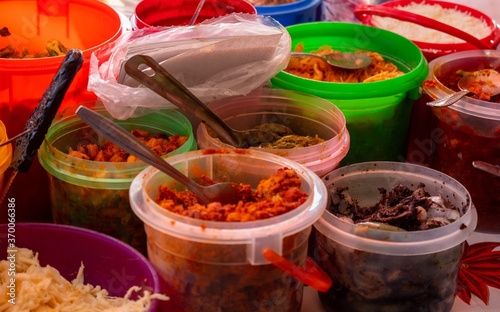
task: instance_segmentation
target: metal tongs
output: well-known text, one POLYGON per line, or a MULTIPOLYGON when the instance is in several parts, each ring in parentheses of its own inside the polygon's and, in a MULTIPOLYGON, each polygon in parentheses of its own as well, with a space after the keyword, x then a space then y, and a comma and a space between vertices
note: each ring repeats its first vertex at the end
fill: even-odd
POLYGON ((16 141, 13 158, 9 168, 12 172, 5 187, 1 192, 0 203, 3 201, 18 172, 28 172, 36 153, 40 147, 51 124, 59 108, 70 85, 83 63, 83 53, 77 49, 73 49, 68 51, 58 70, 53 78, 51 83, 44 93, 38 105, 34 110, 27 122, 24 129, 21 133, 2 143, 0 146, 16 141))

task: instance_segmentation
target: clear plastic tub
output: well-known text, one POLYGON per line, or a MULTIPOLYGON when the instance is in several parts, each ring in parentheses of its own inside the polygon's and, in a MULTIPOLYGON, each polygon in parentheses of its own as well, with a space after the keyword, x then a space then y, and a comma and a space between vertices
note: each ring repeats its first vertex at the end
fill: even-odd
POLYGON ((301 179, 301 190, 309 194, 306 202, 288 213, 262 220, 242 222, 228 222, 206 221, 183 216, 164 209, 155 202, 159 186, 165 184, 172 188, 183 188, 178 182, 154 168, 147 168, 135 178, 130 188, 130 200, 133 211, 144 221, 148 239, 148 256, 164 283, 166 294, 172 296, 167 311, 259 311, 263 310, 300 311, 303 289, 303 284, 268 262, 263 254, 265 249, 271 249, 297 266, 306 264, 308 240, 313 223, 322 215, 327 202, 326 189, 320 178, 307 168, 285 158, 261 151, 237 149, 219 149, 194 151, 166 158, 168 162, 197 182, 204 175, 217 181, 223 180, 246 183, 255 188, 262 178, 267 178, 281 168, 286 167, 296 170, 301 179))
MULTIPOLYGON (((81 159, 68 155, 69 146, 74 147, 79 143, 102 143, 102 139, 74 113, 77 107, 71 107, 58 114, 54 120, 38 153, 38 158, 49 178, 49 187, 53 219, 55 223, 65 224, 87 228, 118 238, 145 253, 146 249, 146 238, 143 228, 143 224, 134 214, 130 208, 128 194, 130 185, 135 176, 147 166, 144 162, 104 162, 81 159)), ((164 156, 183 153, 197 148, 191 124, 185 116, 175 110, 167 110, 155 112, 141 117, 116 122, 128 130, 137 129, 147 130, 150 134, 163 133, 170 135, 180 134, 189 138, 181 147, 164 156)), ((109 118, 107 111, 99 104, 94 110, 109 118)))
POLYGON ((413 190, 421 183, 425 183, 425 190, 431 195, 440 195, 462 211, 462 216, 451 224, 438 228, 416 231, 388 231, 355 225, 341 220, 327 210, 314 225, 315 229, 311 245, 310 254, 333 280, 333 285, 327 293, 318 293, 326 311, 450 311, 454 301, 458 270, 465 241, 474 230, 477 222, 477 213, 467 189, 456 180, 436 170, 413 164, 393 162, 366 162, 343 167, 333 171, 322 179, 328 188, 347 187, 350 196, 358 200, 361 207, 368 207, 376 203, 380 197, 379 187, 390 191, 395 185, 402 184, 413 190))
MULTIPOLYGON (((8 168, 10 165, 12 157, 12 144, 8 144, 1 147, 0 148, 0 194, 3 194, 4 186, 4 180, 5 172, 8 168)), ((0 119, 0 143, 6 142, 8 140, 7 131, 2 121, 0 119)))
MULTIPOLYGON (((348 152, 350 145, 350 138, 343 113, 331 102, 311 95, 288 90, 270 89, 259 89, 248 95, 227 98, 209 103, 208 107, 212 110, 230 126, 238 130, 246 130, 265 123, 277 123, 290 127, 295 134, 313 136, 317 135, 325 140, 325 142, 307 147, 284 149, 251 147, 250 149, 257 149, 285 157, 307 167, 320 176, 324 175, 337 167, 348 152)), ((231 147, 208 134, 205 124, 199 124, 197 131, 197 140, 200 148, 208 148, 231 147)))
MULTIPOLYGON (((430 167, 445 173, 461 182, 468 190, 477 209, 479 217, 478 230, 493 233, 500 233, 500 193, 495 190, 500 189, 500 178, 473 167, 472 161, 482 161, 495 165, 500 165, 500 103, 496 102, 491 102, 479 100, 467 96, 451 106, 443 108, 431 108, 420 102, 420 109, 424 112, 422 116, 430 117, 425 120, 421 118, 414 121, 414 127, 429 126, 413 139, 420 144, 411 151, 416 156, 420 153, 427 152, 430 167)), ((453 92, 447 85, 450 78, 458 70, 473 71, 484 68, 493 68, 500 72, 500 51, 494 50, 476 50, 459 52, 439 57, 429 63, 430 70, 427 78, 430 83, 424 83, 423 88, 426 96, 422 98, 422 102, 428 102, 447 95, 453 92)))

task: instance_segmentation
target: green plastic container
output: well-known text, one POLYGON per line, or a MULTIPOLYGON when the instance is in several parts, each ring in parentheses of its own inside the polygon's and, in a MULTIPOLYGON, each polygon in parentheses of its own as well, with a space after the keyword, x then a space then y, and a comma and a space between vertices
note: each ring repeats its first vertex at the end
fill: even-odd
POLYGON ((360 50, 376 52, 399 67, 405 74, 398 77, 382 81, 363 83, 333 83, 307 79, 281 71, 271 80, 273 87, 298 91, 312 94, 327 99, 337 106, 346 116, 347 128, 351 136, 351 148, 341 164, 380 160, 395 161, 405 161, 409 123, 413 102, 421 96, 420 86, 427 76, 428 64, 421 51, 413 42, 395 33, 364 25, 349 23, 323 21, 319 22, 299 24, 287 27, 292 41, 292 51, 299 44, 304 45, 304 51, 309 52, 325 45, 337 50, 352 52, 360 50))
MULTIPOLYGON (((58 114, 54 120, 38 153, 38 158, 43 168, 47 171, 49 178, 49 186, 53 220, 56 223, 76 226, 91 229, 117 238, 131 245, 141 252, 146 253, 146 236, 143 223, 132 211, 129 202, 129 188, 136 175, 146 168, 147 164, 141 161, 133 162, 104 162, 80 159, 67 154, 69 147, 73 147, 80 143, 86 144, 107 141, 99 137, 96 132, 85 123, 74 113, 77 107, 71 107, 58 114)), ((138 129, 146 130, 151 134, 162 133, 173 135, 178 134, 189 138, 182 146, 163 157, 174 155, 198 149, 194 136, 191 124, 187 118, 177 110, 161 110, 141 117, 115 121, 127 130, 138 129)), ((102 105, 94 107, 89 105, 92 109, 109 118, 109 114, 102 105)))

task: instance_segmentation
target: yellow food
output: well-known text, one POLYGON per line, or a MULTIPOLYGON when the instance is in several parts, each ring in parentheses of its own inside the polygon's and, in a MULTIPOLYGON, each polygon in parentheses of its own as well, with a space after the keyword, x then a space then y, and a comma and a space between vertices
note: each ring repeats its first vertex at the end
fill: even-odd
POLYGON ((18 248, 15 255, 16 263, 15 286, 16 293, 15 304, 8 301, 10 298, 7 293, 10 277, 8 273, 10 263, 7 259, 0 262, 0 285, 3 290, 0 295, 0 311, 17 312, 25 311, 36 312, 62 311, 115 312, 124 312, 147 311, 153 299, 168 300, 167 296, 159 294, 152 294, 147 291, 136 301, 130 299, 131 295, 140 290, 138 286, 131 287, 123 298, 110 296, 107 290, 100 287, 84 283, 83 272, 84 268, 83 263, 80 267, 76 278, 71 282, 62 277, 57 269, 50 266, 41 266, 38 258, 38 254, 27 248, 18 248))

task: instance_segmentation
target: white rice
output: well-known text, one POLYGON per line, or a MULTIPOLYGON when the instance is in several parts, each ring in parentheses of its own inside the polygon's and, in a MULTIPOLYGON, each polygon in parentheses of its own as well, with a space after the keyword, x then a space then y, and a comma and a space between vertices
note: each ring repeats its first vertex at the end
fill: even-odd
MULTIPOLYGON (((395 8, 428 17, 457 28, 477 38, 481 39, 489 35, 492 31, 483 19, 476 18, 468 12, 459 11, 458 9, 452 9, 444 8, 436 3, 432 5, 423 3, 412 3, 406 6, 396 6, 395 8)), ((421 26, 413 23, 402 21, 392 18, 387 17, 373 16, 372 18, 373 24, 377 27, 391 31, 403 36, 411 40, 416 41, 434 43, 463 43, 464 41, 460 39, 439 31, 421 26)))

